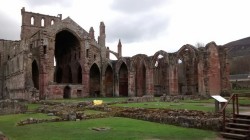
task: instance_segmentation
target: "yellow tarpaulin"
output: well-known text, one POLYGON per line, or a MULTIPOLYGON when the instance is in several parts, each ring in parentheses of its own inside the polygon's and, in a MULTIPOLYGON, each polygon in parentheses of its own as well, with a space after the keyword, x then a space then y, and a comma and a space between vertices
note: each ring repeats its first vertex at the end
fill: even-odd
POLYGON ((103 100, 93 100, 93 104, 96 105, 101 105, 103 102, 103 100))

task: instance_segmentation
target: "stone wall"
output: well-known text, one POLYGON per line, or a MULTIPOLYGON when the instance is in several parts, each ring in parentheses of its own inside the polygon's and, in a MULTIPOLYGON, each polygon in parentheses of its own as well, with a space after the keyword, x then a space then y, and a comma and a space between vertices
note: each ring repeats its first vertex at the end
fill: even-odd
POLYGON ((46 99, 54 99, 71 98, 76 98, 83 97, 83 86, 81 85, 64 84, 53 84, 55 85, 51 84, 53 85, 49 85, 47 90, 46 91, 46 99), (65 90, 69 89, 68 90, 68 91, 65 90))

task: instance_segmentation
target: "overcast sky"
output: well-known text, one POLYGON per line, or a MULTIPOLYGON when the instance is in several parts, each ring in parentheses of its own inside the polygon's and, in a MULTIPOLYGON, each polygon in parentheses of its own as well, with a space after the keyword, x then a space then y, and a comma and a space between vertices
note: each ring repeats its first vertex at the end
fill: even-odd
POLYGON ((152 55, 159 50, 163 50, 169 52, 175 52, 181 47, 186 44, 194 45, 198 42, 205 44, 214 41, 219 45, 250 36, 250 0, 1 0, 0 11, 0 39, 15 40, 20 40, 21 12, 23 6, 28 11, 56 16, 62 13, 63 19, 69 16, 83 28, 88 32, 90 27, 94 27, 96 38, 99 33, 99 25, 102 20, 105 24, 106 28, 106 45, 110 47, 113 51, 117 51, 118 40, 121 39, 123 47, 123 56, 132 56, 136 54, 143 54, 152 55))

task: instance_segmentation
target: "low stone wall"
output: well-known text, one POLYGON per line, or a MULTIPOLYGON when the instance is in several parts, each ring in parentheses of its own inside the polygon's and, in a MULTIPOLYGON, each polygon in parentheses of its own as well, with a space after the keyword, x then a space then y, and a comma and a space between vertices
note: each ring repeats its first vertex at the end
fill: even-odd
POLYGON ((182 95, 172 96, 168 95, 164 95, 160 97, 160 101, 163 102, 179 102, 181 100, 199 100, 212 98, 208 96, 194 95, 182 95))
POLYGON ((154 96, 152 95, 145 95, 141 97, 131 97, 127 99, 128 104, 130 102, 154 102, 155 100, 154 96))
POLYGON ((148 121, 174 125, 191 128, 205 129, 208 130, 217 130, 215 131, 221 130, 222 126, 222 117, 218 114, 207 112, 198 111, 180 110, 160 109, 154 109, 131 108, 121 111, 117 112, 115 116, 122 117, 124 117, 136 119, 148 121))
POLYGON ((20 102, 16 100, 10 100, 6 99, 8 100, 1 100, 0 103, 0 115, 11 114, 23 113, 27 111, 28 107, 24 102, 20 102))

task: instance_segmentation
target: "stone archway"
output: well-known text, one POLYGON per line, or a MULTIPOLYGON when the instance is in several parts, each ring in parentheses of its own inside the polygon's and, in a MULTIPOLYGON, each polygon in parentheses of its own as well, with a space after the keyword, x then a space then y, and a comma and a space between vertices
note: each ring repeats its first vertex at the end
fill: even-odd
POLYGON ((64 99, 68 99, 71 98, 71 88, 68 86, 67 85, 64 89, 63 93, 63 97, 64 99))
POLYGON ((38 90, 39 90, 39 71, 38 66, 36 61, 34 60, 32 63, 32 79, 34 87, 38 90))
POLYGON ((185 95, 193 95, 198 94, 198 64, 195 52, 195 50, 192 46, 188 45, 184 45, 178 52, 178 74, 178 85, 180 94, 185 95))
POLYGON ((144 64, 142 63, 140 63, 137 68, 136 71, 136 96, 142 96, 146 94, 146 68, 144 64))
POLYGON ((75 80, 72 78, 79 77, 78 72, 75 72, 71 70, 79 70, 79 66, 74 63, 80 58, 76 57, 77 52, 79 52, 80 48, 80 42, 79 40, 74 34, 67 30, 62 30, 56 34, 55 45, 55 50, 54 54, 55 54, 56 71, 56 75, 55 82, 60 83, 72 83, 74 82, 76 83, 80 80, 75 80), (59 78, 59 75, 61 75, 61 78, 59 78))
POLYGON ((97 65, 98 64, 93 64, 90 69, 90 77, 89 75, 90 79, 89 82, 90 80, 89 88, 90 96, 94 97, 99 96, 100 96, 100 71, 97 65))
POLYGON ((122 64, 119 71, 119 96, 126 97, 128 96, 128 71, 127 67, 125 63, 122 63, 122 64))
POLYGON ((110 65, 108 65, 107 69, 106 67, 105 78, 105 84, 104 82, 105 88, 104 86, 105 90, 105 93, 106 97, 112 97, 113 95, 113 71, 110 65))

